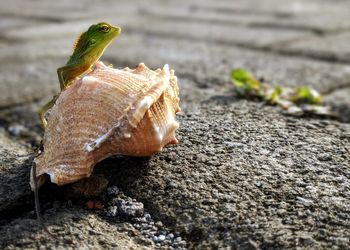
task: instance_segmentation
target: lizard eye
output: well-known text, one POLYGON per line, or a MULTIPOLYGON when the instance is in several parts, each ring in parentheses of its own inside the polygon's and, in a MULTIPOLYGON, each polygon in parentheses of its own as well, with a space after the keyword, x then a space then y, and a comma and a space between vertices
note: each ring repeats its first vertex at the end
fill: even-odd
POLYGON ((109 26, 105 25, 101 26, 100 29, 101 31, 106 33, 109 32, 110 28, 109 26))

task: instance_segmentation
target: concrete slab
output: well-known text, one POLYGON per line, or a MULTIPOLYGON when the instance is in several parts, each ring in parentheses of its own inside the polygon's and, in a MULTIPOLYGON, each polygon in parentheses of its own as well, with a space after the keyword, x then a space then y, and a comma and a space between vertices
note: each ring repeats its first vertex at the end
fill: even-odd
POLYGON ((326 96, 325 101, 331 106, 332 106, 335 111, 339 114, 342 121, 346 122, 350 122, 350 88, 342 88, 344 89, 339 89, 334 91, 328 95, 326 96))
POLYGON ((345 31, 340 33, 325 35, 327 36, 313 37, 309 38, 279 46, 274 47, 278 50, 282 51, 295 53, 311 57, 323 59, 336 62, 338 61, 349 64, 350 60, 350 47, 349 49, 350 32, 345 31))
POLYGON ((46 213, 48 214, 44 217, 48 227, 58 240, 51 239, 42 229, 33 215, 29 213, 25 213, 18 218, 12 221, 5 226, 0 226, 0 247, 8 249, 35 249, 45 246, 52 249, 71 249, 75 248, 114 249, 154 249, 155 245, 151 241, 147 242, 140 236, 132 235, 136 232, 129 223, 114 223, 106 222, 96 214, 92 214, 87 211, 80 208, 75 208, 62 205, 57 206, 46 213))
POLYGON ((0 211, 11 209, 19 205, 25 206, 28 202, 28 196, 31 194, 30 189, 28 182, 24 182, 24 180, 28 180, 29 176, 30 163, 28 161, 29 155, 31 151, 30 145, 26 145, 11 138, 7 135, 5 130, 1 127, 0 134, 0 184, 1 182, 0 191, 0 211))

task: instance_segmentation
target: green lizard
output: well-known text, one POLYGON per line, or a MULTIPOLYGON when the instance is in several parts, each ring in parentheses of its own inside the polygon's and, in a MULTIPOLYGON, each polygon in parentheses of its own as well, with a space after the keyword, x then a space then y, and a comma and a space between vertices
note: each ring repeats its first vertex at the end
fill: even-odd
MULTIPOLYGON (((103 22, 97 24, 91 25, 88 30, 80 35, 75 44, 73 53, 68 61, 65 66, 58 68, 57 70, 60 86, 61 91, 67 88, 74 79, 79 76, 86 72, 91 70, 91 68, 99 59, 102 55, 107 46, 111 43, 113 39, 117 37, 121 32, 121 28, 103 22)), ((59 95, 56 95, 51 101, 46 104, 38 111, 43 127, 46 128, 47 122, 44 116, 47 111, 53 106, 59 95)))

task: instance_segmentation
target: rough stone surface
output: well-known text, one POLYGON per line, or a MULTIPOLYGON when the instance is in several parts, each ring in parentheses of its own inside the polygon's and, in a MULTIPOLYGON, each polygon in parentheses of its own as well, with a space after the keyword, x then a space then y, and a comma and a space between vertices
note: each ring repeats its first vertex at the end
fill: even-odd
POLYGON ((313 37, 309 39, 297 41, 279 46, 280 50, 308 56, 316 58, 324 59, 330 61, 338 61, 348 63, 350 62, 350 49, 348 45, 348 41, 350 40, 350 31, 346 32, 342 32, 334 34, 330 34, 325 36, 319 37, 313 37))
POLYGON ((144 208, 143 204, 139 202, 135 202, 122 200, 116 203, 119 209, 121 215, 125 216, 126 217, 138 217, 142 216, 144 212, 144 208))
POLYGON ((340 116, 342 121, 346 122, 350 122, 350 88, 344 88, 346 89, 342 89, 336 90, 330 94, 326 96, 326 100, 325 100, 329 105, 333 107, 333 108, 340 116))
POLYGON ((11 140, 2 127, 0 130, 0 184, 0 211, 8 210, 16 206, 26 204, 27 196, 31 194, 27 181, 24 182, 24 180, 28 180, 29 176, 30 163, 28 160, 28 154, 30 154, 30 148, 22 143, 11 140))
POLYGON ((299 120, 295 118, 287 118, 268 108, 243 101, 236 102, 231 100, 214 107, 215 100, 199 107, 197 113, 187 113, 181 120, 181 127, 179 133, 180 144, 171 147, 149 160, 121 159, 117 161, 109 160, 101 165, 100 171, 108 173, 112 182, 119 183, 128 194, 141 200, 159 214, 162 219, 184 234, 194 247, 203 248, 230 246, 243 247, 251 241, 262 247, 292 248, 298 245, 315 248, 328 248, 333 246, 346 247, 349 243, 347 236, 350 224, 348 218, 350 194, 348 187, 350 183, 347 175, 350 165, 349 153, 350 147, 349 138, 350 126, 325 120, 299 120))
POLYGON ((57 240, 51 239, 40 227, 33 214, 26 214, 12 221, 6 225, 0 227, 0 245, 2 249, 34 249, 43 247, 53 249, 74 249, 78 248, 109 249, 154 249, 154 244, 150 241, 148 241, 140 236, 135 236, 135 229, 128 223, 119 222, 119 223, 108 222, 96 215, 88 212, 77 207, 58 207, 46 211, 45 216, 45 221, 50 232, 54 234, 57 240))
POLYGON ((349 92, 350 82, 349 47, 349 1, 313 0, 308 1, 292 0, 281 4, 280 0, 230 0, 128 1, 46 1, 14 0, 0 7, 0 244, 1 248, 18 249, 48 248, 53 249, 94 248, 98 249, 187 248, 202 248, 274 249, 279 248, 344 249, 349 246, 350 157, 349 92), (38 108, 51 98, 58 90, 56 69, 67 61, 78 33, 85 30, 90 24, 103 20, 109 21, 124 28, 122 34, 105 52, 102 60, 117 67, 134 66, 141 61, 154 68, 168 64, 175 69, 179 79, 182 111, 177 118, 181 124, 178 134, 179 144, 166 147, 164 151, 151 158, 116 157, 105 160, 96 166, 94 175, 104 176, 112 186, 98 198, 68 198, 69 187, 44 186, 40 193, 42 209, 47 226, 60 240, 54 242, 42 231, 35 219, 33 197, 29 185, 30 153, 39 145, 43 133, 36 113, 38 108), (277 108, 234 98, 229 75, 231 70, 238 67, 249 69, 259 78, 276 85, 289 86, 309 85, 326 95, 325 99, 341 116, 341 122, 328 119, 294 118, 284 116, 277 108), (121 207, 114 197, 136 205, 133 216, 123 216, 121 207), (91 210, 86 209, 87 204, 93 205, 91 210))
POLYGON ((75 197, 79 198, 80 197, 87 197, 87 198, 91 197, 95 197, 101 194, 106 189, 108 185, 108 181, 106 178, 99 176, 93 176, 89 178, 85 178, 77 182, 72 184, 68 190, 66 191, 67 195, 68 196, 73 198, 75 197))

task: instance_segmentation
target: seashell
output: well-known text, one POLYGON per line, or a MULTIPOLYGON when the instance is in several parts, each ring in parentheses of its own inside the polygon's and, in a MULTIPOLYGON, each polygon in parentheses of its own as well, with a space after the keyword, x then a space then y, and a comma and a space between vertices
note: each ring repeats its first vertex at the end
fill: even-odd
MULTIPOLYGON (((44 152, 35 159, 38 185, 42 185, 49 175, 51 182, 61 185, 71 183, 90 176, 95 164, 108 157, 114 155, 143 156, 150 156, 160 151, 168 144, 174 144, 178 142, 175 136, 175 130, 180 126, 175 120, 176 113, 180 111, 179 102, 179 91, 174 70, 169 70, 168 65, 154 71, 149 69, 142 63, 134 69, 114 69, 106 66, 99 61, 92 71, 80 79, 76 79, 71 86, 62 92, 51 111, 43 140, 44 152)), ((33 179, 30 184, 33 190, 33 179)))

